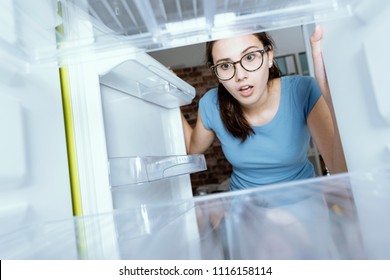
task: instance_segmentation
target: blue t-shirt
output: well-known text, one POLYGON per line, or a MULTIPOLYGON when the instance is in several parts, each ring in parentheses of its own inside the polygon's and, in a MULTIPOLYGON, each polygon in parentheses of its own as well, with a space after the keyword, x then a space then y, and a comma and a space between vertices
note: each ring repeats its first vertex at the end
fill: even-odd
POLYGON ((312 77, 302 76, 287 76, 281 78, 281 93, 280 102, 277 113, 269 123, 261 126, 251 126, 256 134, 250 134, 243 144, 241 139, 233 136, 226 130, 220 117, 217 92, 217 88, 209 90, 201 99, 199 105, 200 112, 203 123, 206 128, 215 132, 222 145, 222 149, 226 158, 233 167, 230 183, 231 190, 241 189, 307 178, 316 177, 313 166, 308 158, 308 145, 310 138, 310 133, 307 126, 307 117, 321 95, 318 84, 312 77))

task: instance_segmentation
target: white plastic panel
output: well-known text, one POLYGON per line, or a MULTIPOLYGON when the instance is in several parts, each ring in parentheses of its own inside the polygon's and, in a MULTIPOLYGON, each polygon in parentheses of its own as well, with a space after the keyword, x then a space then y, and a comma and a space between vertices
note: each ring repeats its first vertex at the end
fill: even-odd
MULTIPOLYGON (((31 65, 27 71, 17 71, 10 73, 6 80, 0 79, 0 128, 1 132, 0 143, 0 220, 1 227, 0 233, 9 232, 17 228, 39 221, 45 221, 68 217, 72 217, 72 207, 63 114, 62 107, 58 68, 53 66, 31 65)), ((13 69, 13 65, 7 60, 2 61, 2 67, 13 69)))
MULTIPOLYGON (((388 55, 385 55, 388 51, 387 47, 390 43, 390 39, 383 35, 383 30, 389 30, 390 26, 390 21, 382 21, 383 26, 380 28, 375 28, 364 41, 364 50, 368 69, 370 73, 371 83, 373 87, 373 92, 378 110, 382 118, 390 125, 390 95, 387 89, 388 80, 387 72, 386 70, 390 64, 390 59, 388 55)), ((389 143, 390 145, 390 138, 389 143)))
POLYGON ((1 225, 0 231, 0 235, 8 233, 15 229, 18 229, 21 225, 28 224, 33 218, 31 205, 27 201, 23 201, 23 199, 13 199, 6 201, 2 201, 0 208, 0 221, 1 225))
POLYGON ((0 93, 0 129, 1 133, 0 142, 0 188, 13 187, 20 186, 26 178, 27 174, 27 156, 25 143, 26 139, 25 132, 26 127, 24 123, 23 110, 18 100, 13 97, 9 96, 0 93), (12 121, 12 125, 8 124, 12 121))
POLYGON ((0 34, 0 40, 9 44, 14 44, 16 40, 17 36, 17 32, 15 19, 14 14, 15 16, 15 4, 14 6, 15 1, 11 0, 3 0, 2 3, 2 7, 6 13, 3 13, 0 19, 1 26, 3 27, 2 31, 0 34))

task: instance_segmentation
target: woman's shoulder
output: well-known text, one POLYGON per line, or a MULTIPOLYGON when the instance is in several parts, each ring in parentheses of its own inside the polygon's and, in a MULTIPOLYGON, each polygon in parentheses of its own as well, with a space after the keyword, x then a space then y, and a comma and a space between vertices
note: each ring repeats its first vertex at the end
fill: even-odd
POLYGON ((205 102, 209 103, 212 102, 213 104, 217 104, 218 96, 217 97, 218 89, 216 88, 212 88, 208 90, 204 93, 204 95, 200 98, 200 102, 205 102))
POLYGON ((218 88, 216 87, 214 88, 208 89, 204 94, 202 97, 203 98, 208 97, 206 98, 210 98, 216 96, 217 96, 218 90, 218 88))
POLYGON ((309 113, 310 110, 320 96, 321 92, 316 81, 313 77, 309 76, 304 76, 297 75, 293 76, 288 76, 282 77, 284 85, 283 88, 284 96, 292 101, 298 108, 302 108, 302 105, 305 109, 306 107, 305 112, 309 113))
POLYGON ((200 98, 199 105, 199 110, 204 126, 208 129, 214 130, 215 121, 216 116, 219 116, 218 100, 217 93, 218 92, 217 88, 213 88, 209 90, 200 98))
POLYGON ((281 78, 284 83, 288 85, 307 85, 312 83, 316 80, 314 78, 310 76, 295 75, 291 75, 289 76, 284 76, 281 78))

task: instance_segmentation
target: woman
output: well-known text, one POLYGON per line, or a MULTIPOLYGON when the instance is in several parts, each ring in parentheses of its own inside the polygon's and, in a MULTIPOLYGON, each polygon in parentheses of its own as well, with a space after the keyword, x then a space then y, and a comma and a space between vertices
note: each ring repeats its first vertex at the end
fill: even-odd
POLYGON ((310 178, 315 176, 314 169, 307 156, 308 143, 311 134, 328 168, 331 173, 345 172, 346 168, 323 63, 320 44, 322 37, 322 29, 317 27, 310 39, 317 82, 312 77, 294 76, 281 77, 280 72, 274 62, 274 43, 267 33, 252 34, 209 42, 207 46, 207 57, 208 63, 220 82, 218 88, 209 90, 200 100, 197 122, 193 130, 182 115, 187 153, 204 153, 216 136, 220 140, 225 156, 232 166, 233 170, 230 182, 231 190, 235 190, 295 180, 310 178))

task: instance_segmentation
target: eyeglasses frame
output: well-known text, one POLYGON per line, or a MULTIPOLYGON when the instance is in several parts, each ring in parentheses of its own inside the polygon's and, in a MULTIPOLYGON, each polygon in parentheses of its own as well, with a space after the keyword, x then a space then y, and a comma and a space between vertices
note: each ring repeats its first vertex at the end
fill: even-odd
POLYGON ((235 76, 236 72, 236 64, 239 63, 244 70, 248 72, 252 72, 256 71, 261 68, 264 62, 263 56, 265 56, 263 55, 272 49, 272 48, 269 44, 262 49, 263 50, 258 50, 246 53, 246 54, 241 57, 241 59, 235 62, 229 62, 227 63, 230 63, 233 65, 234 71, 232 77, 231 77, 227 79, 221 79, 218 75, 216 69, 218 66, 227 62, 222 62, 215 65, 211 65, 210 68, 218 78, 218 79, 222 81, 226 81, 230 80, 235 76), (262 58, 262 62, 259 67, 253 70, 248 70, 244 67, 242 63, 242 59, 249 54, 254 53, 256 52, 258 52, 261 54, 262 58))

